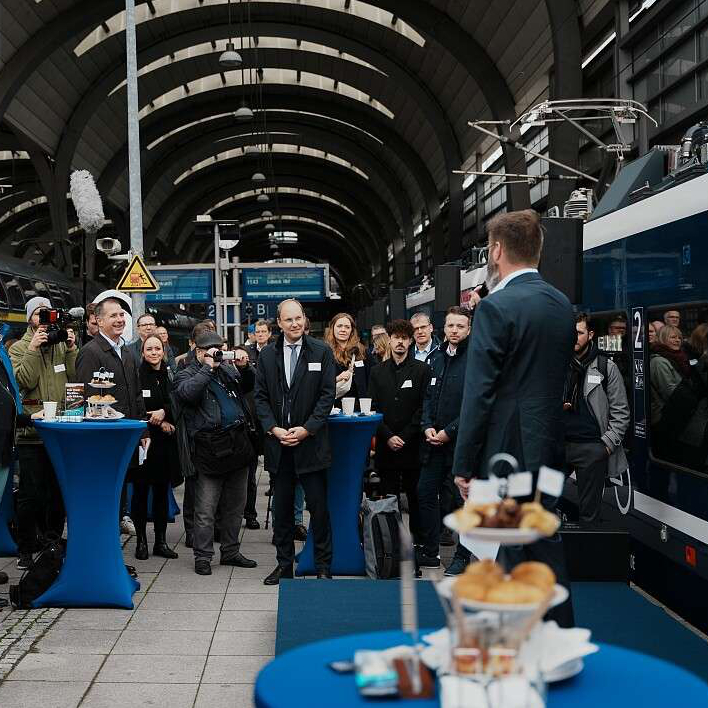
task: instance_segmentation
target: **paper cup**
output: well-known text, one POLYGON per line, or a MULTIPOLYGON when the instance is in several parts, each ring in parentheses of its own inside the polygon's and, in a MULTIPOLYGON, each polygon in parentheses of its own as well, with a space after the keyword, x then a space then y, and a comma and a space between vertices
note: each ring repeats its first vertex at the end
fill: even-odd
POLYGON ((369 415, 371 412, 372 398, 360 398, 360 409, 363 414, 369 415))
POLYGON ((342 412, 346 415, 353 415, 355 406, 356 399, 352 397, 346 397, 341 399, 342 408, 342 412))
POLYGON ((56 416, 57 408, 57 402, 53 402, 45 401, 44 403, 43 401, 44 419, 46 421, 51 421, 55 420, 56 416))

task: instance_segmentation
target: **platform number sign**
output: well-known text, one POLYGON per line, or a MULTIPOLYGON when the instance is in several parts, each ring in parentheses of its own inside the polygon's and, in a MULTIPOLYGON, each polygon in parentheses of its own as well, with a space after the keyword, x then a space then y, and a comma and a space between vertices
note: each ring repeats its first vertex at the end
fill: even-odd
POLYGON ((632 350, 633 380, 634 410, 634 433, 636 437, 646 438, 645 395, 645 335, 644 308, 638 307, 632 309, 632 339, 633 343, 632 350))

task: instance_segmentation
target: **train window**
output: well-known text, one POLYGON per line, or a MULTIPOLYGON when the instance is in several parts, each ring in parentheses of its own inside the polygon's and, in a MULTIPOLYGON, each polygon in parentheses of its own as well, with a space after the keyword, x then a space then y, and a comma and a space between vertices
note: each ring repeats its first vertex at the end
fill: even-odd
POLYGON ((64 288, 61 289, 64 301, 65 308, 71 308, 75 306, 76 300, 72 293, 68 290, 64 288))
POLYGON ((594 337, 599 349, 615 362, 622 375, 628 395, 631 401, 631 364, 630 360, 631 350, 629 343, 630 328, 628 324, 627 316, 624 311, 593 313, 590 319, 590 325, 594 332, 594 337))
POLYGON ((29 279, 21 277, 17 277, 18 282, 23 291, 25 302, 38 295, 38 293, 35 289, 34 284, 29 279))
POLYGON ((52 283, 48 283, 49 296, 48 296, 54 308, 59 308, 63 309, 65 307, 64 298, 61 290, 56 284, 52 283))
POLYGON ((9 304, 8 297, 4 285, 0 281, 0 309, 5 310, 9 308, 9 304))
POLYGON ((669 306, 659 309, 652 308, 647 313, 649 354, 651 449, 656 458, 702 472, 708 472, 708 303, 692 303, 688 305, 669 306))
POLYGON ((8 297, 10 308, 14 310, 24 310, 25 306, 25 302, 22 289, 20 285, 14 277, 8 274, 0 273, 0 279, 5 287, 8 297))
POLYGON ((33 283, 34 289, 38 295, 45 297, 50 298, 50 291, 46 283, 36 280, 33 283))

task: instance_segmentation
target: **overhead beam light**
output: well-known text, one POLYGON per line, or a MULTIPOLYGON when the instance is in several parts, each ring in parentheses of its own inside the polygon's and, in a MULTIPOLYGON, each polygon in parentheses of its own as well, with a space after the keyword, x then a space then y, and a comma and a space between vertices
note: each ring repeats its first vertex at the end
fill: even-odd
POLYGON ((261 192, 257 197, 257 201, 261 203, 265 203, 269 202, 269 197, 265 192, 261 192))
POLYGON ((256 172, 251 176, 251 180, 255 182, 264 182, 266 179, 265 175, 261 172, 256 172))
POLYGON ((242 58, 236 49, 234 42, 228 42, 225 51, 220 55, 219 60, 220 66, 226 69, 234 69, 240 67, 242 64, 242 58))
POLYGON ((237 121, 241 122, 245 122, 253 119, 254 115, 252 110, 243 102, 239 108, 234 112, 234 117, 237 121))

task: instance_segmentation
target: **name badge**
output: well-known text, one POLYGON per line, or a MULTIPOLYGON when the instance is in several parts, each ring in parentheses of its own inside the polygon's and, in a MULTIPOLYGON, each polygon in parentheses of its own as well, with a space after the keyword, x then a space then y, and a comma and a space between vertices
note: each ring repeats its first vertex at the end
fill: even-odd
POLYGON ((435 386, 436 384, 436 379, 434 376, 430 381, 430 386, 435 386))
POLYGON ((412 380, 409 379, 404 381, 401 387, 403 389, 408 388, 412 388, 412 380))
POLYGON ((355 367, 364 367, 364 361, 362 360, 356 360, 355 363, 355 367))
POLYGON ((144 398, 150 398, 151 396, 151 390, 147 389, 142 391, 142 394, 144 398))
POLYGON ((600 384, 602 381, 602 376, 600 375, 588 375, 588 382, 591 384, 600 384))
POLYGON ((61 373, 66 371, 66 367, 65 364, 59 364, 54 366, 54 369, 55 373, 61 373))
POLYGON ((697 365, 698 361, 697 359, 690 359, 689 361, 689 365, 691 366, 695 366, 697 365))
POLYGON ((308 370, 311 371, 321 371, 321 363, 319 362, 310 362, 308 365, 308 370))

